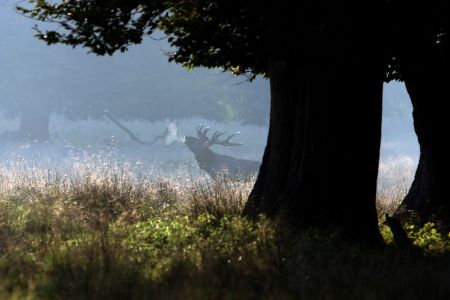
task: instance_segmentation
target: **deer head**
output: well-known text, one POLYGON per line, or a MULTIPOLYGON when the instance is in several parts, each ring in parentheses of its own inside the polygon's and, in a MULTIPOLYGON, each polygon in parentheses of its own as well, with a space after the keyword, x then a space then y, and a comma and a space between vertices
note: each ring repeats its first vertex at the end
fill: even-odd
POLYGON ((209 138, 206 136, 210 128, 203 124, 196 127, 197 137, 189 136, 185 136, 185 143, 188 147, 195 155, 200 154, 208 153, 212 150, 208 149, 213 145, 234 146, 239 146, 245 143, 236 143, 230 142, 230 139, 241 133, 237 132, 230 135, 224 140, 218 139, 226 133, 222 130, 218 130, 209 138))
POLYGON ((200 168, 206 171, 212 178, 216 178, 220 171, 225 169, 232 176, 246 176, 252 173, 258 173, 260 163, 256 161, 244 160, 225 155, 217 154, 210 149, 211 145, 234 146, 240 146, 245 143, 237 143, 229 141, 240 132, 233 133, 224 139, 220 139, 226 132, 222 130, 216 130, 209 139, 207 136, 209 129, 206 125, 199 125, 197 128, 197 137, 189 136, 185 136, 185 143, 194 154, 200 168))

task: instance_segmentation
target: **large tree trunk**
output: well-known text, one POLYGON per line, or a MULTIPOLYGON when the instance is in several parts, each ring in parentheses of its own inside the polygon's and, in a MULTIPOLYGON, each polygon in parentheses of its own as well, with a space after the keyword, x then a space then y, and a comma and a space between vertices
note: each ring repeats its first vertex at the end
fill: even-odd
POLYGON ((410 211, 414 211, 418 212, 421 211, 426 201, 425 190, 423 181, 425 180, 423 171, 424 159, 422 151, 421 151, 417 167, 415 174, 414 179, 408 192, 398 209, 397 209, 395 214, 400 217, 406 214, 410 211))
POLYGON ((410 190, 397 211, 396 215, 402 217, 412 211, 416 213, 422 221, 429 221, 433 216, 450 224, 450 200, 448 196, 448 173, 450 169, 450 148, 446 139, 450 130, 450 125, 448 121, 448 113, 442 106, 450 100, 450 92, 447 86, 450 82, 450 70, 447 63, 440 60, 438 54, 428 52, 428 55, 435 55, 435 59, 426 54, 420 59, 407 57, 400 61, 404 64, 402 74, 413 105, 413 113, 415 130, 418 137, 421 152, 415 177, 410 190))
MULTIPOLYGON (((381 29, 378 25, 380 14, 372 20, 361 14, 350 15, 353 10, 361 5, 355 1, 333 2, 321 7, 320 2, 305 2, 303 12, 320 13, 324 18, 312 35, 303 37, 301 47, 292 49, 292 36, 275 36, 276 44, 286 53, 283 60, 271 63, 269 70, 271 89, 271 114, 268 140, 258 178, 243 213, 254 218, 261 213, 274 218, 279 218, 294 226, 341 230, 344 236, 359 242, 378 244, 382 242, 378 227, 376 208, 376 192, 381 134, 382 91, 384 71, 384 55, 380 48, 381 29)), ((274 26, 296 26, 289 21, 296 22, 298 10, 280 5, 274 26)), ((373 10, 380 7, 379 2, 369 1, 373 10)), ((279 28, 273 31, 279 33, 284 31, 279 28)))
POLYGON ((448 85, 450 81, 450 67, 448 49, 443 48, 436 40, 435 28, 431 27, 427 24, 421 24, 415 21, 415 25, 402 30, 403 36, 402 46, 398 51, 398 59, 401 73, 413 106, 414 125, 420 147, 420 156, 415 178, 409 191, 396 213, 397 217, 402 218, 413 212, 424 222, 434 219, 450 224, 450 200, 447 187, 450 167, 450 148, 446 139, 449 134, 450 126, 448 119, 448 111, 444 109, 446 102, 450 101, 450 91, 448 85))
POLYGON ((253 217, 261 213, 274 217, 279 217, 296 226, 307 226, 342 229, 345 236, 361 241, 373 243, 381 243, 376 212, 376 189, 381 131, 382 75, 382 65, 379 59, 370 56, 371 63, 361 57, 354 57, 350 60, 345 54, 341 60, 335 59, 333 64, 312 64, 308 67, 294 60, 272 65, 270 72, 271 94, 271 117, 268 140, 258 178, 244 210, 245 214, 253 217), (353 73, 356 69, 360 72, 356 78, 353 73))

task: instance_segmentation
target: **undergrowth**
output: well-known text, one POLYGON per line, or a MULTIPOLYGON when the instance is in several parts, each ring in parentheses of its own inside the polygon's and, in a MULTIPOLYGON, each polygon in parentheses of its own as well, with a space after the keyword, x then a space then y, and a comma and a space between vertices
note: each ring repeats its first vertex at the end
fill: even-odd
POLYGON ((125 176, 107 176, 100 178, 86 176, 76 179, 42 184, 33 180, 1 181, 0 190, 0 299, 450 299, 450 236, 431 223, 423 225, 408 224, 405 229, 423 253, 405 253, 398 250, 392 242, 392 236, 388 228, 380 222, 380 228, 388 246, 382 249, 369 249, 346 243, 333 234, 324 235, 314 230, 292 232, 262 216, 256 221, 250 221, 241 216, 240 212, 251 188, 251 184, 226 181, 212 183, 207 181, 181 186, 167 179, 134 181, 125 176))

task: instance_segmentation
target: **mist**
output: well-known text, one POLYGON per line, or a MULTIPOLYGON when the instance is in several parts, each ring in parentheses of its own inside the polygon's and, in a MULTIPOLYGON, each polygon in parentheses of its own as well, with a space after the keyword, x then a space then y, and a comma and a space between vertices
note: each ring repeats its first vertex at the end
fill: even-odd
MULTIPOLYGON (((199 168, 194 155, 184 144, 184 136, 197 136, 196 127, 203 123, 210 127, 209 137, 217 130, 227 131, 221 138, 239 132, 231 141, 244 144, 239 146, 210 146, 214 152, 248 160, 261 161, 267 138, 270 100, 269 81, 259 77, 252 82, 217 69, 200 69, 188 70, 169 61, 165 53, 171 49, 165 40, 146 39, 142 45, 131 47, 127 52, 108 57, 101 57, 87 53, 85 49, 75 49, 65 46, 48 46, 33 37, 34 22, 15 13, 9 3, 0 6, 0 59, 1 63, 0 80, 0 164, 2 177, 14 173, 17 178, 33 173, 47 176, 50 180, 69 174, 85 175, 92 172, 127 171, 137 177, 173 177, 179 180, 201 177, 208 180, 207 174, 199 168), (161 136, 172 123, 171 135, 157 140, 151 145, 140 145, 124 130, 105 117, 106 111, 142 141, 149 142, 161 136)), ((407 190, 412 180, 420 151, 413 128, 411 104, 403 83, 394 82, 385 85, 379 185, 381 190, 407 190)))

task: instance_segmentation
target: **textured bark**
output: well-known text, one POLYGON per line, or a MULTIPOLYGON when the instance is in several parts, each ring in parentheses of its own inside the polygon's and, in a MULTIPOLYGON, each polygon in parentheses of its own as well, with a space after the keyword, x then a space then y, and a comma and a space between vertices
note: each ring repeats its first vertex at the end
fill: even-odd
POLYGON ((434 216, 449 224, 450 218, 450 201, 447 190, 448 174, 450 167, 450 148, 446 139, 450 128, 446 110, 442 107, 450 98, 450 92, 447 86, 450 81, 450 77, 447 68, 447 63, 425 59, 416 63, 407 60, 408 66, 404 67, 405 83, 413 105, 414 111, 413 115, 416 134, 417 134, 421 152, 415 178, 407 195, 397 211, 397 215, 401 217, 411 211, 415 212, 423 221, 427 221, 434 216))
POLYGON ((450 66, 447 53, 436 42, 432 33, 434 29, 425 24, 418 24, 408 30, 402 30, 405 34, 398 54, 400 70, 413 105, 413 111, 414 125, 421 151, 415 178, 409 191, 396 213, 400 218, 412 211, 418 215, 423 222, 438 218, 441 222, 450 223, 450 199, 447 192, 448 174, 450 167, 450 148, 446 139, 450 128, 448 117, 448 111, 444 108, 450 99, 450 91, 448 87, 450 80, 450 66))
POLYGON ((406 213, 409 211, 417 211, 417 212, 421 211, 425 203, 425 199, 426 199, 424 186, 423 182, 424 178, 423 173, 423 153, 420 153, 418 165, 415 174, 414 179, 409 190, 407 194, 403 200, 399 208, 397 209, 396 214, 400 216, 401 215, 406 213))
POLYGON ((309 69, 293 61, 283 64, 273 64, 270 75, 271 89, 271 118, 268 141, 259 175, 244 211, 247 215, 256 216, 259 212, 275 217, 279 216, 293 225, 343 229, 346 236, 376 243, 381 241, 378 229, 375 203, 381 129, 382 78, 379 64, 371 65, 359 60, 349 60, 323 68, 309 69), (361 74, 349 84, 350 71, 356 68, 361 70, 361 74))
MULTIPOLYGON (((292 36, 277 35, 275 39, 281 50, 286 52, 284 58, 270 64, 269 71, 271 90, 271 111, 268 140, 258 178, 244 210, 244 214, 254 217, 261 213, 285 221, 294 226, 342 230, 343 235, 359 242, 380 244, 382 240, 379 233, 376 209, 376 190, 381 132, 382 90, 385 58, 380 46, 382 32, 376 10, 381 8, 379 1, 364 2, 372 8, 372 15, 352 14, 362 3, 354 1, 331 2, 324 6, 315 1, 306 3, 303 12, 311 9, 313 14, 319 12, 323 17, 312 35, 304 36, 300 48, 292 48, 292 36)), ((287 16, 299 10, 284 7, 278 15, 280 22, 274 25, 276 33, 283 33, 283 26, 295 26, 296 18, 287 16)), ((274 21, 278 14, 274 11, 274 21)))

